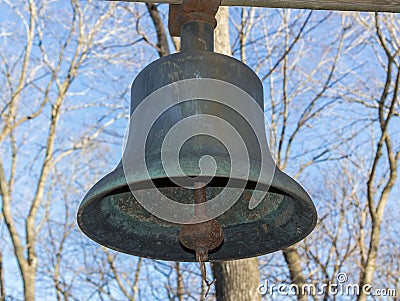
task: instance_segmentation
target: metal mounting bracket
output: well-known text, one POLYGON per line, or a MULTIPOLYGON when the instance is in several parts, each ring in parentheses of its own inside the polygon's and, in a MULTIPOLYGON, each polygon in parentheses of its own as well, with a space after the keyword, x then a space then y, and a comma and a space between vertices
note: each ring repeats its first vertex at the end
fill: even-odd
POLYGON ((219 7, 221 4, 221 0, 185 0, 180 4, 169 4, 169 16, 168 25, 171 36, 181 36, 180 32, 182 25, 188 22, 193 21, 205 22, 211 24, 215 28, 217 23, 215 17, 219 7))

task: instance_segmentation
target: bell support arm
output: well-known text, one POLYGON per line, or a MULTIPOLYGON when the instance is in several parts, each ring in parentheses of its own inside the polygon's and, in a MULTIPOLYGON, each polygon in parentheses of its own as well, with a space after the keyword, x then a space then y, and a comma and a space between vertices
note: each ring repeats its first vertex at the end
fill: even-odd
POLYGON ((203 22, 210 24, 214 29, 217 24, 215 17, 222 0, 185 0, 180 4, 170 4, 169 9, 169 14, 168 25, 171 36, 181 36, 181 31, 182 25, 191 21, 203 22))
MULTIPOLYGON (((258 7, 281 8, 307 9, 324 10, 351 11, 389 12, 400 13, 400 0, 380 0, 376 1, 368 0, 357 0, 349 1, 315 0, 308 1, 304 0, 289 0, 291 1, 283 0, 221 0, 221 6, 247 6, 258 7)), ((140 2, 155 3, 182 4, 183 0, 105 0, 109 1, 140 2)))

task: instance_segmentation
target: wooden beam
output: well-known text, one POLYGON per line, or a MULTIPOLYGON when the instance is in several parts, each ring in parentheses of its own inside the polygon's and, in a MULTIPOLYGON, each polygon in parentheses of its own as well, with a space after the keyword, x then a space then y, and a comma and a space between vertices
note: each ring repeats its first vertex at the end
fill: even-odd
MULTIPOLYGON (((259 7, 282 8, 310 9, 323 10, 352 11, 388 12, 400 13, 400 0, 395 0, 391 1, 387 0, 359 0, 347 1, 341 0, 337 1, 325 0, 316 1, 314 0, 310 1, 300 0, 221 0, 221 6, 250 6, 259 7)), ((110 1, 139 2, 158 3, 181 4, 183 0, 106 0, 110 1)))

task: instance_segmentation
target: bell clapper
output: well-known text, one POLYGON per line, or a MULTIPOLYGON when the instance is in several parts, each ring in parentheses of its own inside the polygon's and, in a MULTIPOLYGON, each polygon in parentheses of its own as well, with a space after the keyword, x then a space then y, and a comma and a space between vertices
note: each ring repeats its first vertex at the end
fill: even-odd
MULTIPOLYGON (((221 225, 214 219, 212 219, 205 222, 194 224, 183 224, 180 229, 179 238, 183 246, 196 252, 196 259, 199 263, 203 280, 207 286, 207 290, 205 294, 205 298, 207 296, 211 286, 217 280, 209 281, 206 277, 206 268, 205 264, 208 260, 208 252, 218 248, 223 243, 224 237, 221 225)), ((194 196, 196 205, 206 202, 206 183, 196 182, 194 185, 194 196)), ((205 215, 205 212, 199 213, 205 215)))

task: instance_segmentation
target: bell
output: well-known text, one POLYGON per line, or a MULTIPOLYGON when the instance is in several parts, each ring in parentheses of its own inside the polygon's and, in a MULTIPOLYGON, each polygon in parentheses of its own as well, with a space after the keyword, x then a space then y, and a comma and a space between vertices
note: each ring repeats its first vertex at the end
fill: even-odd
POLYGON ((289 246, 305 238, 314 229, 317 218, 316 210, 308 194, 297 182, 277 168, 270 154, 264 122, 264 104, 262 83, 254 72, 247 66, 234 58, 213 52, 213 26, 206 22, 191 21, 182 25, 182 51, 156 60, 138 74, 132 85, 131 96, 131 118, 123 158, 117 167, 92 187, 81 203, 77 217, 80 228, 89 237, 100 244, 112 249, 129 254, 155 259, 177 261, 196 261, 196 249, 206 245, 208 253, 205 260, 218 261, 240 259, 271 253, 289 246))

